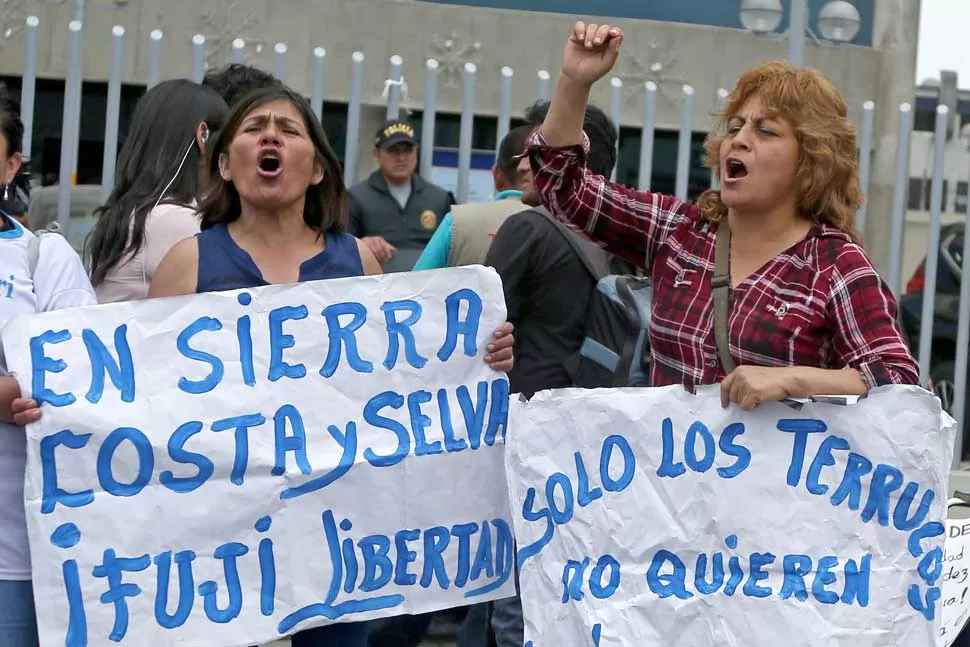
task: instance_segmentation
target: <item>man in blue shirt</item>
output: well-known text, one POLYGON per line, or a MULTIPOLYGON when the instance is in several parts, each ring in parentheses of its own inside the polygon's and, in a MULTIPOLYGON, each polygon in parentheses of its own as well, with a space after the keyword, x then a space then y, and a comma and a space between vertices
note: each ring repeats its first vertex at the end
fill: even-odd
POLYGON ((496 194, 493 202, 459 205, 455 205, 444 218, 412 269, 416 271, 479 264, 483 264, 493 237, 507 217, 530 207, 521 200, 524 191, 531 183, 531 170, 527 164, 521 164, 518 158, 524 150, 526 140, 533 129, 532 125, 524 125, 511 130, 501 142, 496 163, 492 170, 496 194))

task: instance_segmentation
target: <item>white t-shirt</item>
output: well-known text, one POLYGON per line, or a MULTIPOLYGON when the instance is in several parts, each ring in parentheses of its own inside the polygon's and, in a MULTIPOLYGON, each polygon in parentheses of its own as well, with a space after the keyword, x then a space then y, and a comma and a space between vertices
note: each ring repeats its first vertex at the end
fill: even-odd
MULTIPOLYGON (((81 259, 64 237, 56 234, 44 235, 41 239, 37 267, 31 280, 28 262, 28 241, 35 236, 17 223, 0 214, 0 224, 6 219, 13 223, 13 228, 0 233, 0 327, 18 314, 47 311, 97 304, 96 298, 81 259)), ((0 422, 0 580, 29 580, 31 576, 24 498, 24 479, 26 459, 26 437, 24 429, 12 424, 0 422)), ((0 348, 0 375, 9 376, 4 357, 0 348)))
POLYGON ((200 231, 200 217, 194 208, 173 204, 161 204, 150 211, 146 219, 143 246, 133 255, 127 255, 117 264, 109 270, 104 281, 95 289, 100 303, 111 303, 145 299, 148 294, 151 280, 158 266, 166 254, 181 240, 192 237, 200 231))

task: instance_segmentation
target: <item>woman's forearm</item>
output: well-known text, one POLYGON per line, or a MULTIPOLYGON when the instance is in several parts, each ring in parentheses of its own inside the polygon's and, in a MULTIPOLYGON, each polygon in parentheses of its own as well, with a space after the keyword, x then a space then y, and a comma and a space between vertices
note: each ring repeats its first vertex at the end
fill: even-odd
POLYGON ((790 397, 811 397, 821 395, 866 395, 868 388, 859 371, 855 369, 825 369, 810 367, 798 367, 793 369, 792 387, 790 391, 790 397))
POLYGON ((557 83, 547 115, 542 126, 542 133, 548 145, 552 147, 563 147, 581 144, 585 114, 591 87, 586 84, 561 75, 557 83))
POLYGON ((11 408, 13 400, 20 397, 21 393, 19 385, 15 378, 3 375, 0 379, 0 422, 4 422, 9 423, 13 422, 13 414, 11 408))

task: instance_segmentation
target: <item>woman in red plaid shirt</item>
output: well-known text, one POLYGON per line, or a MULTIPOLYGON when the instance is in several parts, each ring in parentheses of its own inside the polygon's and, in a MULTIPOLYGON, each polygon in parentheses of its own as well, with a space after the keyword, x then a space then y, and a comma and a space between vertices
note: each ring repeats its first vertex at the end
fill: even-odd
POLYGON ((648 271, 653 287, 651 385, 698 385, 722 383, 722 403, 736 402, 748 411, 767 401, 826 394, 861 395, 879 384, 918 384, 918 368, 896 324, 896 301, 865 253, 852 220, 863 196, 859 187, 855 130, 847 118, 847 106, 833 85, 816 71, 771 62, 745 72, 729 97, 721 122, 705 143, 711 166, 719 171, 721 189, 707 191, 695 205, 670 196, 627 189, 585 169, 583 119, 590 90, 615 64, 623 37, 619 28, 578 22, 566 44, 562 72, 545 122, 531 137, 528 148, 541 201, 548 210, 618 256, 648 271), (726 219, 730 230, 730 296, 726 344, 736 368, 727 375, 718 356, 711 279, 714 272, 716 231, 726 219))

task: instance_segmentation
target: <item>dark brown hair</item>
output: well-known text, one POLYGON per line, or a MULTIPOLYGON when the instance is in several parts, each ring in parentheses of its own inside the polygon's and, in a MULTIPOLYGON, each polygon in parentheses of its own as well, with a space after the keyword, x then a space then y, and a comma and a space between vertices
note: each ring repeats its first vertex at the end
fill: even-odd
POLYGON ((253 110, 273 101, 285 100, 294 105, 301 114, 316 154, 316 158, 325 171, 320 183, 308 186, 305 197, 304 220, 307 226, 321 234, 344 231, 347 226, 347 195, 338 158, 332 148, 322 127, 306 99, 286 86, 280 86, 261 89, 248 94, 235 105, 227 120, 225 127, 220 131, 210 154, 210 165, 211 189, 201 206, 202 230, 207 229, 218 223, 228 224, 240 218, 241 208, 240 197, 233 183, 222 179, 219 169, 219 158, 228 152, 229 147, 243 121, 253 110))
POLYGON ((215 91, 188 80, 174 79, 159 83, 141 97, 136 106, 130 129, 118 157, 115 183, 105 203, 95 211, 98 219, 86 244, 91 270, 91 280, 94 286, 102 285, 110 271, 145 247, 148 215, 158 203, 191 206, 201 195, 199 165, 204 158, 203 149, 196 145, 196 130, 203 123, 214 133, 222 128, 229 111, 227 106, 215 91))

